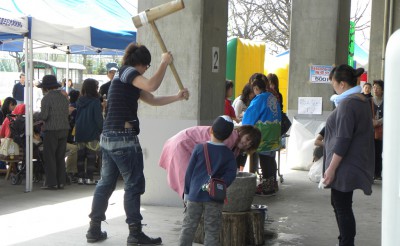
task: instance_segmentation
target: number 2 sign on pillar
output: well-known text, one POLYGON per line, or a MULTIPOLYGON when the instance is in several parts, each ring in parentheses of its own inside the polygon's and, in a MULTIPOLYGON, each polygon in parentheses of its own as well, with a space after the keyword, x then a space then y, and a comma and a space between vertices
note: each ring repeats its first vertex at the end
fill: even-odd
POLYGON ((214 73, 218 73, 219 71, 219 47, 212 47, 212 72, 214 73))

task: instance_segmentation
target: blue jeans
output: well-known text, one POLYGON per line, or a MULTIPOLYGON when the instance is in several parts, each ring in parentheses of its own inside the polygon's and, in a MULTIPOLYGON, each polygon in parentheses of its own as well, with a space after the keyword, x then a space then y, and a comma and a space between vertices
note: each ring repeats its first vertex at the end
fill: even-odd
POLYGON ((100 136, 100 144, 102 151, 102 163, 101 178, 96 186, 92 204, 92 210, 88 217, 95 221, 104 221, 106 218, 105 213, 108 206, 108 201, 114 190, 120 173, 124 181, 124 207, 127 218, 126 219, 126 224, 140 223, 143 218, 140 212, 140 198, 145 190, 145 180, 143 170, 143 156, 138 137, 134 133, 126 132, 108 132, 100 136))

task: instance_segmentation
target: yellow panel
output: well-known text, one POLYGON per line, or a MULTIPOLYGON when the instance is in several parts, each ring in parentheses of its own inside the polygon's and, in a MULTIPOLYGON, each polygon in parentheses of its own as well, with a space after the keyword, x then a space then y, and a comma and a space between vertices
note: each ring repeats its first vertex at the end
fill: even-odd
POLYGON ((241 92, 246 83, 248 83, 250 76, 255 73, 263 73, 264 69, 265 45, 265 43, 248 40, 239 38, 237 47, 236 68, 236 72, 235 76, 236 80, 235 82, 235 88, 234 92, 236 97, 241 94, 241 92))
POLYGON ((279 79, 279 90, 282 95, 283 99, 283 104, 284 110, 282 111, 286 112, 287 111, 287 107, 288 97, 287 99, 288 91, 288 78, 289 66, 287 65, 283 68, 278 68, 275 72, 279 79))

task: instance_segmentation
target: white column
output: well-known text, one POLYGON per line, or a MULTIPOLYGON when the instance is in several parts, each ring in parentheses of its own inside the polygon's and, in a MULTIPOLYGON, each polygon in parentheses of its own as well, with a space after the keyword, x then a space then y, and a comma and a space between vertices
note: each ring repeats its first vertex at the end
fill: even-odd
POLYGON ((400 66, 400 28, 390 38, 387 45, 385 67, 384 120, 383 147, 383 165, 382 204, 382 246, 400 245, 399 229, 400 225, 400 165, 400 147, 398 137, 400 133, 399 123, 400 119, 400 97, 397 95, 400 90, 400 86, 398 74, 398 70, 400 66))

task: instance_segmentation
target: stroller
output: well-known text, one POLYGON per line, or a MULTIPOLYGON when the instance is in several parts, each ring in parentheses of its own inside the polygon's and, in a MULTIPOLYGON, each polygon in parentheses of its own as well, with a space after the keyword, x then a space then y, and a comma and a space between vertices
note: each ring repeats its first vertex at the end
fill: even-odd
MULTIPOLYGON (((25 116, 23 115, 10 114, 6 116, 10 122, 10 127, 11 137, 15 143, 19 145, 21 155, 18 157, 22 160, 17 163, 15 170, 10 175, 11 182, 13 185, 17 185, 21 184, 24 177, 26 173, 26 159, 25 154, 26 145, 25 122, 25 116)), ((43 178, 44 172, 44 168, 42 158, 42 141, 34 141, 33 146, 33 182, 40 182, 43 178)), ((35 134, 40 134, 43 122, 39 121, 34 117, 33 132, 35 134)))

